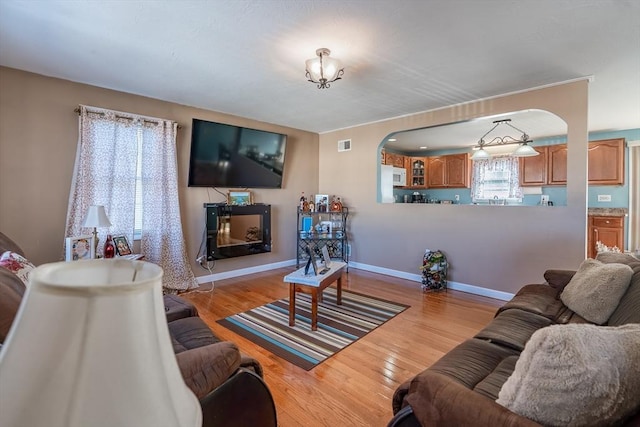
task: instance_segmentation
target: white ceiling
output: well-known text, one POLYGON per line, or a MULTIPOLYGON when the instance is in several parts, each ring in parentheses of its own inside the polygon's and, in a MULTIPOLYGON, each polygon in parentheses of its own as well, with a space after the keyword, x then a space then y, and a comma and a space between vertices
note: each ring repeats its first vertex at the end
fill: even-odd
POLYGON ((0 0, 0 64, 13 68, 320 133, 592 75, 589 104, 589 131, 640 128, 640 1, 632 0, 257 0, 74 1, 0 0), (327 47, 345 66, 344 78, 323 91, 305 80, 304 63, 320 47, 327 47))

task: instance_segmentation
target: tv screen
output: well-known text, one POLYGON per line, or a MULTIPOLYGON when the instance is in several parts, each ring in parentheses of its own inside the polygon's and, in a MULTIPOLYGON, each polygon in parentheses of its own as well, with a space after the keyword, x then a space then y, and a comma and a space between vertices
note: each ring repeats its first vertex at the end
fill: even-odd
POLYGON ((192 125, 192 134, 189 177, 188 186, 201 187, 267 188, 281 188, 287 136, 287 135, 196 119, 194 117, 192 125))

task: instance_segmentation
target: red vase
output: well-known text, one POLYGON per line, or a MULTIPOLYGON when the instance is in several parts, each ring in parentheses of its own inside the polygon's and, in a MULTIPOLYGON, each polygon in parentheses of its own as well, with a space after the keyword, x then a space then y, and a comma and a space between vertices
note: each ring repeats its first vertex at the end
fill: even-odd
POLYGON ((112 236, 113 235, 107 235, 107 239, 104 246, 103 250, 104 258, 114 258, 115 256, 115 247, 113 243, 112 236))

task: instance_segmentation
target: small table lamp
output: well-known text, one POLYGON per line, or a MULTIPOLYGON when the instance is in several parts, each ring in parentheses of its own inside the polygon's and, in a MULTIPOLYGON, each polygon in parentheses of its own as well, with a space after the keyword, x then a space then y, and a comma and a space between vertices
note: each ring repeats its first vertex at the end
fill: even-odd
POLYGON ((94 253, 97 258, 98 252, 98 244, 97 227, 109 227, 112 225, 109 220, 106 214, 104 206, 98 205, 93 205, 88 208, 82 227, 87 228, 93 228, 94 244, 94 253))
POLYGON ((162 268, 147 262, 114 259, 45 264, 33 270, 25 296, 0 354, 0 425, 4 427, 37 426, 60 427, 168 426, 177 427, 201 427, 202 414, 199 402, 183 380, 173 351, 164 308, 161 289, 162 268))

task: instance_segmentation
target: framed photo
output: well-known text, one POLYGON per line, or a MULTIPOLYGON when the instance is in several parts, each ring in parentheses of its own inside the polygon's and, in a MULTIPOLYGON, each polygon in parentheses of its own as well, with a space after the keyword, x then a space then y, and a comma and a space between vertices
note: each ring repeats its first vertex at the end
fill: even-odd
POLYGON ((130 255, 133 253, 132 252, 128 243, 126 236, 122 235, 123 236, 117 236, 113 238, 113 242, 115 246, 117 254, 120 256, 130 255))
POLYGON ((330 204, 329 197, 328 195, 320 194, 316 194, 315 197, 315 210, 318 212, 328 212, 329 210, 330 204))
POLYGON ((241 205, 239 206, 249 205, 253 204, 252 197, 252 191, 228 191, 227 203, 230 205, 241 205))
POLYGON ((66 261, 88 260, 95 258, 95 252, 94 239, 93 235, 85 235, 83 236, 70 237, 66 238, 66 261))
POLYGON ((312 271, 313 275, 318 275, 318 268, 317 263, 315 257, 315 251, 309 244, 305 249, 306 252, 309 258, 305 267, 304 274, 307 275, 312 275, 308 268, 312 267, 312 271))

